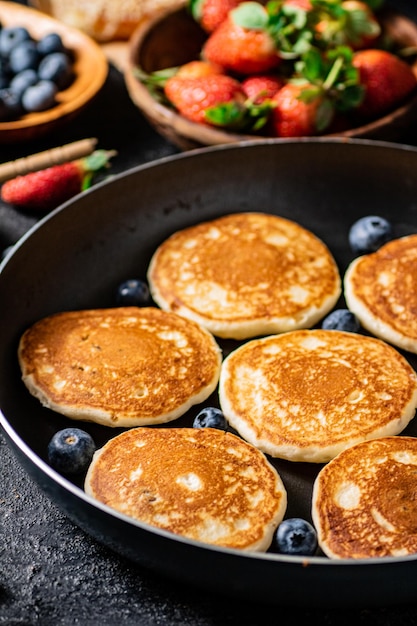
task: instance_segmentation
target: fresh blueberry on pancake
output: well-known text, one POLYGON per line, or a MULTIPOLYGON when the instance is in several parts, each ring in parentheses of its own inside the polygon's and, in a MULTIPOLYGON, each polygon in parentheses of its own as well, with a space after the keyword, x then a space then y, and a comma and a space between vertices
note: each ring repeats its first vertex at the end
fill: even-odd
POLYGON ((352 251, 357 254, 365 254, 375 251, 392 238, 393 234, 392 224, 386 219, 380 216, 370 215, 361 218, 352 225, 349 232, 349 241, 352 251))
POLYGON ((90 464, 96 449, 95 443, 90 434, 83 430, 78 428, 67 428, 57 432, 51 439, 48 445, 48 459, 52 467, 62 474, 79 474, 86 471, 90 464))
POLYGON ((318 546, 316 529, 307 520, 300 518, 290 518, 282 521, 278 527, 275 536, 275 546, 279 553, 288 555, 307 556, 312 556, 316 551, 318 546))
POLYGON ((323 320, 321 325, 322 329, 331 330, 339 330, 349 332, 358 332, 360 329, 360 324, 358 319, 352 312, 347 309, 336 309, 327 316, 323 320))

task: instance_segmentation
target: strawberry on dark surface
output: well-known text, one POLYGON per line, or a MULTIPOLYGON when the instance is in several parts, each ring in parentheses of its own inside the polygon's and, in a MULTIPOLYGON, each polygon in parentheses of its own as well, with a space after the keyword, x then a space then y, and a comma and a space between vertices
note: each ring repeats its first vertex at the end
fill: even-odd
POLYGON ((14 178, 5 182, 1 189, 1 199, 6 202, 26 211, 46 212, 51 210, 72 197, 91 186, 92 180, 95 173, 109 165, 109 159, 117 153, 113 151, 97 150, 88 156, 77 160, 51 167, 14 178))

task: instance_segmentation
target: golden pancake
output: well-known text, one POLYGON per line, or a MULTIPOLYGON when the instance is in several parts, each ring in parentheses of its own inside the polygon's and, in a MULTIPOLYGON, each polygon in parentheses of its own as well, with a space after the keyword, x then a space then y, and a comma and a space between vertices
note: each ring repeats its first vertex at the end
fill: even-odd
POLYGON ((102 448, 96 452, 87 474, 85 482, 86 493, 119 512, 156 527, 201 542, 242 550, 264 551, 269 547, 274 531, 285 514, 287 501, 286 490, 277 472, 262 453, 235 435, 214 429, 172 428, 135 428, 112 439, 102 448))
POLYGON ((341 294, 341 280, 335 261, 325 244, 309 231, 292 221, 272 215, 260 213, 237 213, 193 226, 175 233, 161 244, 152 257, 148 272, 148 280, 154 301, 163 309, 173 311, 198 322, 218 337, 242 339, 300 328, 310 328, 332 308, 341 294))
POLYGON ((202 402, 212 393, 218 382, 221 360, 220 350, 212 335, 196 324, 177 315, 154 308, 121 307, 117 308, 64 312, 44 318, 36 323, 22 335, 18 352, 23 380, 30 392, 47 407, 74 419, 92 421, 113 427, 146 425, 171 421, 186 412, 190 406, 202 402))
POLYGON ((250 341, 232 352, 223 362, 219 382, 219 394, 221 407, 228 421, 245 439, 271 456, 295 461, 326 462, 348 447, 361 441, 400 433, 414 416, 417 403, 417 376, 405 358, 393 347, 378 339, 342 331, 317 329, 313 330, 301 330, 250 341))
POLYGON ((388 242, 374 253, 359 257, 353 261, 346 271, 344 282, 345 298, 349 308, 358 318, 363 326, 373 334, 399 347, 417 354, 417 235, 411 235, 388 242))
POLYGON ((398 436, 378 439, 361 443, 344 451, 323 468, 319 473, 314 484, 312 503, 312 516, 318 535, 319 544, 325 554, 332 558, 360 558, 389 556, 402 557, 417 552, 417 438, 398 436))

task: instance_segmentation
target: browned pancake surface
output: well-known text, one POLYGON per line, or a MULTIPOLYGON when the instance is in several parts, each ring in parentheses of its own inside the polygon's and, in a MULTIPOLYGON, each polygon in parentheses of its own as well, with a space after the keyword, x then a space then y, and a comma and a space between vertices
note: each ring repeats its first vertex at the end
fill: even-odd
POLYGON ((319 543, 326 554, 334 558, 361 558, 387 556, 403 556, 417 552, 417 438, 399 436, 379 439, 359 444, 343 452, 320 471, 315 483, 313 495, 313 519, 318 532, 319 543))
POLYGON ((151 429, 143 427, 129 430, 111 440, 96 453, 86 479, 85 488, 87 493, 120 512, 149 524, 186 537, 207 543, 245 550, 264 550, 269 546, 274 530, 283 517, 286 507, 286 491, 276 471, 259 451, 234 435, 216 429, 168 428, 151 429))
POLYGON ((394 240, 386 244, 375 253, 360 257, 354 261, 346 273, 345 282, 345 292, 347 301, 352 311, 356 313, 365 328, 378 336, 410 351, 417 352, 417 234, 394 240))
POLYGON ((219 395, 222 408, 229 422, 247 440, 272 456, 298 461, 325 462, 345 448, 362 440, 401 432, 414 415, 417 402, 417 377, 410 365, 398 351, 381 340, 352 333, 319 329, 315 330, 300 330, 250 341, 230 354, 223 362, 219 382, 219 395))
POLYGON ((214 390, 218 379, 221 357, 220 351, 212 336, 196 324, 178 316, 155 308, 119 307, 121 308, 65 312, 42 319, 25 332, 19 345, 19 359, 25 384, 45 405, 70 417, 95 421, 114 426, 130 426, 163 422, 177 417, 188 409, 190 405, 203 400, 214 390))
POLYGON ((340 294, 340 278, 337 266, 327 247, 314 234, 292 221, 272 215, 259 213, 239 213, 202 223, 175 233, 159 246, 150 263, 148 278, 154 299, 162 309, 174 311, 200 322, 216 335, 224 337, 243 338, 302 327, 310 327, 332 307, 340 294))

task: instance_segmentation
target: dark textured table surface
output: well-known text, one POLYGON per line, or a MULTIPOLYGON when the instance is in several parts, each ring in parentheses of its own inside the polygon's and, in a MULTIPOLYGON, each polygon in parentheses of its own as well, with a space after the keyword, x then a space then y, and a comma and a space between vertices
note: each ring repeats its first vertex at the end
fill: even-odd
MULTIPOLYGON (((34 626, 144 624, 194 625, 269 624, 278 623, 290 626, 316 621, 326 625, 409 626, 417 623, 417 602, 411 606, 385 607, 383 597, 379 608, 348 611, 311 610, 258 605, 207 593, 203 589, 185 588, 130 563, 102 546, 71 523, 44 495, 20 466, 0 433, 0 624, 34 626)), ((156 134, 129 100, 122 77, 116 69, 111 67, 107 82, 96 100, 79 118, 53 136, 28 144, 0 147, 0 163, 79 139, 93 136, 99 138, 99 147, 117 150, 118 156, 113 160, 112 173, 118 173, 137 165, 176 153, 177 149, 156 134)), ((36 220, 0 203, 0 250, 12 244, 33 225, 36 220)), ((417 19, 417 7, 414 0, 392 3, 417 19)), ((410 134, 403 138, 403 143, 414 143, 417 129, 410 129, 410 134)))

